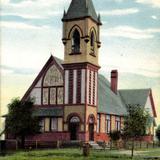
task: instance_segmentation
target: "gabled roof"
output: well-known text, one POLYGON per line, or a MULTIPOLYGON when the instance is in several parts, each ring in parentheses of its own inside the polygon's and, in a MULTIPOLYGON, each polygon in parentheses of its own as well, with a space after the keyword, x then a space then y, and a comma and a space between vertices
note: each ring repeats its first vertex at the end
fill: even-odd
POLYGON ((141 105, 139 106, 145 107, 147 101, 148 95, 149 97, 150 91, 152 89, 128 89, 130 90, 126 89, 128 90, 119 90, 119 93, 122 99, 126 105, 141 105))
POLYGON ((138 105, 142 107, 145 107, 147 102, 148 97, 150 98, 152 109, 154 117, 157 117, 155 106, 152 94, 152 90, 149 88, 147 89, 131 89, 119 90, 119 94, 123 102, 127 105, 138 105))
POLYGON ((39 73, 38 75, 33 82, 30 87, 22 98, 22 101, 26 99, 30 93, 31 91, 40 79, 45 73, 45 72, 50 65, 50 64, 54 63, 54 64, 58 66, 56 67, 59 67, 62 72, 63 70, 63 65, 62 67, 63 60, 60 59, 52 55, 50 57, 42 69, 39 73))
POLYGON ((88 17, 90 17, 94 20, 99 23, 100 21, 96 13, 92 0, 72 0, 72 1, 68 9, 67 13, 64 13, 64 15, 62 21, 64 21, 76 19, 88 17))
POLYGON ((100 113, 104 113, 116 115, 123 115, 127 114, 127 111, 124 103, 122 102, 120 97, 118 93, 117 96, 110 88, 110 84, 108 80, 102 75, 99 74, 98 77, 98 112, 100 113))

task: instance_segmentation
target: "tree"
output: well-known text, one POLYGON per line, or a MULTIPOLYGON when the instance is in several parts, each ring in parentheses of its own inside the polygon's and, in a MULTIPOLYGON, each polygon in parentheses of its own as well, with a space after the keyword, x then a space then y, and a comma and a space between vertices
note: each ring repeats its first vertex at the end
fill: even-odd
POLYGON ((28 99, 27 101, 22 101, 17 98, 15 99, 13 99, 9 105, 8 103, 8 110, 9 110, 8 114, 6 118, 6 121, 5 132, 15 136, 15 137, 20 139, 21 141, 21 148, 24 148, 25 140, 26 136, 32 135, 36 133, 40 130, 39 122, 38 118, 34 117, 32 113, 33 109, 33 103, 34 103, 32 99, 28 99))
POLYGON ((160 144, 160 125, 159 125, 156 130, 156 136, 159 142, 159 146, 160 144))
POLYGON ((124 121, 124 129, 123 131, 124 137, 128 138, 132 140, 132 144, 131 151, 132 151, 131 155, 133 158, 134 150, 134 141, 137 137, 144 136, 146 133, 147 125, 149 117, 149 115, 144 109, 144 108, 139 105, 129 105, 127 106, 128 112, 129 113, 125 116, 124 121))

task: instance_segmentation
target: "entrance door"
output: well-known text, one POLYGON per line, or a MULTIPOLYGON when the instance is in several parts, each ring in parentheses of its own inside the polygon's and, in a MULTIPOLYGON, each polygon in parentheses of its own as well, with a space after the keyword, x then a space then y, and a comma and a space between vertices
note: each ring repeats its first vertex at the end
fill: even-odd
POLYGON ((94 124, 89 124, 89 139, 90 141, 94 141, 94 124))
POLYGON ((78 138, 79 126, 80 122, 79 118, 75 116, 76 117, 72 117, 70 120, 69 125, 70 139, 71 140, 78 140, 78 138))
POLYGON ((69 129, 70 131, 70 140, 78 140, 78 134, 79 124, 77 123, 70 123, 69 129))

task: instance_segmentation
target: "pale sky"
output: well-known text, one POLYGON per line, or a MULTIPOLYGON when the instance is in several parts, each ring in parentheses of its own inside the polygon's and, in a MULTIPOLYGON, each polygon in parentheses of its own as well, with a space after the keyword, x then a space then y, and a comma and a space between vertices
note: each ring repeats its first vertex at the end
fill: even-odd
MULTIPOLYGON (((106 76, 109 80, 111 69, 118 69, 119 73, 119 88, 152 88, 157 111, 160 118, 160 37, 160 0, 93 0, 97 13, 100 13, 103 25, 101 28, 101 38, 102 46, 99 55, 100 57, 99 62, 102 68, 100 72, 106 76)), ((67 10, 71 0, 1 0, 1 71, 1 108, 3 108, 3 113, 6 109, 6 106, 13 97, 22 97, 52 53, 53 55, 63 59, 63 45, 61 41, 62 37, 62 24, 61 19, 65 8, 67 10)))

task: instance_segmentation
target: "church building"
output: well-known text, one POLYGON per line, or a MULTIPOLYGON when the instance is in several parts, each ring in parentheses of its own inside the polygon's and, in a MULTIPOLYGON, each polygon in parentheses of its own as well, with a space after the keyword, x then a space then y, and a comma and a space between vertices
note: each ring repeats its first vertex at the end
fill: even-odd
POLYGON ((64 140, 65 141, 75 140, 88 141, 109 141, 109 135, 110 131, 116 130, 120 131, 123 127, 124 116, 127 114, 127 110, 126 106, 131 104, 136 105, 138 104, 148 110, 152 116, 150 125, 147 131, 148 139, 152 140, 154 132, 156 112, 151 89, 140 89, 118 90, 118 71, 114 69, 111 73, 111 83, 102 75, 98 73, 100 67, 98 59, 99 59, 99 50, 101 46, 100 37, 100 28, 102 24, 100 17, 96 13, 92 0, 72 0, 68 10, 64 14, 62 19, 63 29, 62 41, 64 45, 64 60, 51 56, 21 100, 26 100, 30 97, 34 98, 34 115, 40 117, 41 132, 33 136, 28 137, 29 140, 50 141, 64 140))

